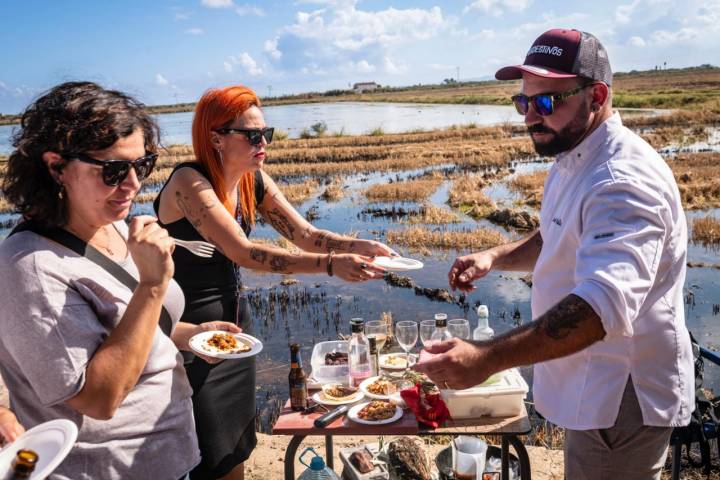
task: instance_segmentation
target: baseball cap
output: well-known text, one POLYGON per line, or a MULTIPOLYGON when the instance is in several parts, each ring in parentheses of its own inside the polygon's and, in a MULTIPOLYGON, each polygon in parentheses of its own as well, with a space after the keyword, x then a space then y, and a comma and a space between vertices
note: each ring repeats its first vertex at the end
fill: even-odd
POLYGON ((502 68, 496 72, 495 77, 499 80, 512 80, 522 78, 522 72, 548 78, 572 78, 580 76, 589 79, 603 82, 609 86, 612 82, 612 72, 606 50, 597 38, 591 34, 572 29, 550 29, 537 38, 528 52, 523 65, 509 66, 502 68))

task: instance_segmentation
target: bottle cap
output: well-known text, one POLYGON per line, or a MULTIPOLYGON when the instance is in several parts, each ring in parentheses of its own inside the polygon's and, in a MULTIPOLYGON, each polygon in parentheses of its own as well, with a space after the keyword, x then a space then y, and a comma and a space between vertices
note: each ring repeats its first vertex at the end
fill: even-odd
POLYGON ((311 459, 310 465, 310 469, 314 471, 320 471, 324 469, 325 469, 325 463, 322 457, 318 456, 316 456, 311 459))
POLYGON ((438 313, 434 315, 435 320, 447 320, 447 314, 442 313, 438 313))
POLYGON ((362 333, 364 329, 364 320, 361 318, 355 318, 351 319, 351 329, 352 333, 362 333))
POLYGON ((479 305, 476 311, 478 316, 489 316, 489 311, 487 305, 479 305))

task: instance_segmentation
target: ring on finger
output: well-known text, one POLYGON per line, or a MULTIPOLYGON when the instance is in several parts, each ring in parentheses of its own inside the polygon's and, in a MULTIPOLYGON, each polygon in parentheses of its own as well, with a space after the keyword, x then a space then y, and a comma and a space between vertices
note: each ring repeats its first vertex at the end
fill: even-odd
POLYGON ((364 262, 363 262, 360 264, 360 268, 363 269, 364 269, 368 268, 368 264, 364 262))

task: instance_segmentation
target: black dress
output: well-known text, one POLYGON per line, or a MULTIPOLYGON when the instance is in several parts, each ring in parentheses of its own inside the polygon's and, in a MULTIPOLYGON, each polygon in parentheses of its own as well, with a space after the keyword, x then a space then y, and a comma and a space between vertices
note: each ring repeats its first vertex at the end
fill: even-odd
MULTIPOLYGON (((215 479, 227 474, 237 465, 246 460, 256 445, 255 424, 255 357, 233 360, 228 360, 212 365, 188 352, 183 352, 185 356, 185 368, 194 393, 192 398, 196 428, 202 461, 190 474, 192 480, 215 479)), ((196 324, 217 320, 236 323, 247 333, 251 333, 252 325, 249 306, 242 292, 239 269, 233 262, 216 250, 211 258, 203 258, 193 255, 183 248, 176 248, 173 254, 175 269, 174 278, 180 286, 185 296, 186 306, 181 321, 196 324)), ((158 223, 173 237, 184 240, 205 240, 185 217, 169 224, 158 223)), ((260 171, 255 174, 255 189, 256 205, 262 202, 264 187, 260 171)), ((207 173, 200 163, 188 162, 177 165, 171 175, 181 168, 193 168, 208 179, 207 173)), ((153 203, 157 215, 159 211, 159 204, 165 185, 153 203)), ((251 229, 243 219, 239 219, 243 229, 248 237, 251 229)))

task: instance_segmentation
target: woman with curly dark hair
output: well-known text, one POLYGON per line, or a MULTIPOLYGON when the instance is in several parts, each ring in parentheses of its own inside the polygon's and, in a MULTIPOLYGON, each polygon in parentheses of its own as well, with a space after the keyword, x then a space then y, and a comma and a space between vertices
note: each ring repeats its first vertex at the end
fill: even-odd
POLYGON ((186 349, 189 337, 207 327, 238 331, 236 326, 215 321, 208 326, 177 323, 185 307, 182 292, 172 279, 174 242, 151 216, 134 217, 128 226, 124 221, 142 180, 152 172, 157 156, 158 129, 142 104, 122 93, 87 82, 68 82, 55 87, 28 106, 14 139, 3 184, 4 194, 22 215, 23 221, 0 246, 0 333, 0 370, 9 390, 11 406, 21 424, 28 428, 54 418, 68 418, 80 428, 77 443, 52 478, 63 479, 182 479, 200 460, 192 415, 191 392, 178 348, 186 349))

